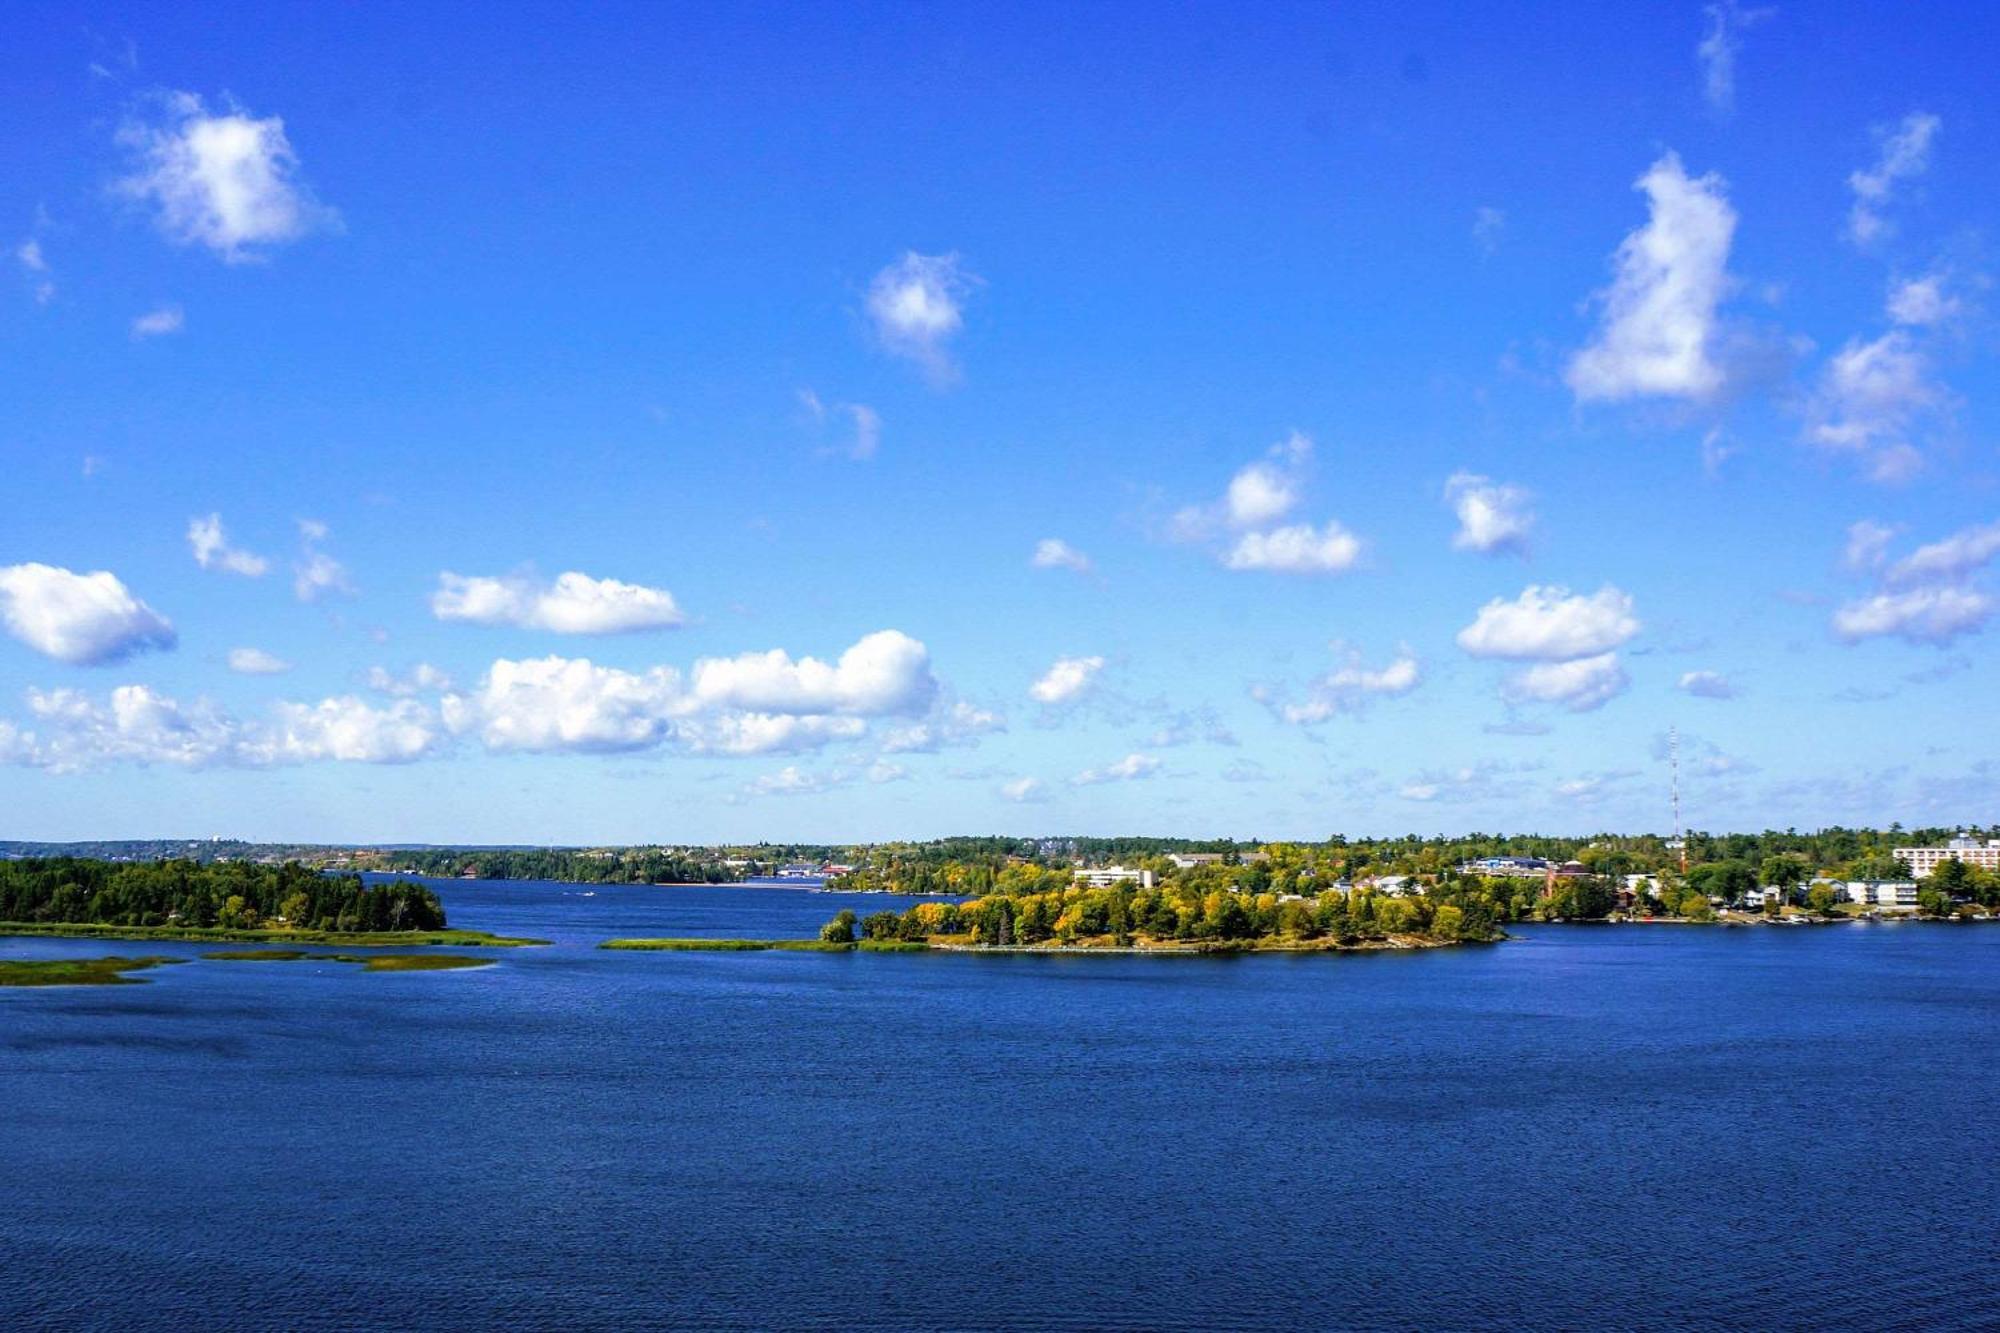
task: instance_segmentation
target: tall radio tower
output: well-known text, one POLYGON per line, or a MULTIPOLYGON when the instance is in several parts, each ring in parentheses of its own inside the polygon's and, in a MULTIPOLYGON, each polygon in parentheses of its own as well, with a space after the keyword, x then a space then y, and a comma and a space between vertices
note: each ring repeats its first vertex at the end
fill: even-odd
POLYGON ((1670 752, 1671 796, 1675 835, 1675 844, 1679 853, 1679 867, 1683 878, 1687 870, 1687 852, 1682 820, 1678 779, 1678 735, 1676 726, 1670 726, 1670 752))

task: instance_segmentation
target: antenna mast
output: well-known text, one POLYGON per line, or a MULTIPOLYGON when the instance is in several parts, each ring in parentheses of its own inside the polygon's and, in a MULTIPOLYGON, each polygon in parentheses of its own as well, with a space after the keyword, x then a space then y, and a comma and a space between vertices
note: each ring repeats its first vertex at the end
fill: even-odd
POLYGON ((1682 822, 1678 776, 1678 725, 1670 727, 1670 749, 1671 795, 1675 834, 1675 843, 1678 849, 1680 872, 1684 878, 1687 870, 1687 855, 1685 837, 1682 822))

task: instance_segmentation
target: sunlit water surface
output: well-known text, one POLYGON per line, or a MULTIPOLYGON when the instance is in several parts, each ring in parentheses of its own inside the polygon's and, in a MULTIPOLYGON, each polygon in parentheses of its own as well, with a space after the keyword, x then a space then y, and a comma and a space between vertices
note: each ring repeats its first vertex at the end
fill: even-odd
MULTIPOLYGON (((809 936, 837 907, 900 905, 796 890, 440 882, 454 924, 555 940, 472 971, 381 975, 334 963, 197 963, 149 972, 147 985, 0 992, 0 1327, 820 1327, 1992 1327, 2000 1324, 1994 1233, 2000 1174, 1987 1136, 1999 1101, 2000 928, 1909 925, 1811 928, 1529 927, 1507 945, 1379 956, 1236 958, 606 953, 591 946, 615 935, 809 936)), ((4 939, 0 957, 199 952, 198 946, 4 939)))

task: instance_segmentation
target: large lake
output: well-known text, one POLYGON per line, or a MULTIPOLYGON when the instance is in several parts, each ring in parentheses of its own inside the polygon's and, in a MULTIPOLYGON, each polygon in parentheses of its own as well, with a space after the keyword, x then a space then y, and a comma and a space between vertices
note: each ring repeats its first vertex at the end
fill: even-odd
MULTIPOLYGON (((838 907, 888 904, 793 890, 442 882, 453 924, 555 939, 478 971, 379 975, 336 964, 206 962, 154 971, 145 986, 0 991, 0 1327, 626 1327, 669 1323, 769 1327, 1964 1327, 2000 1325, 1994 1234, 2000 1166, 1988 1135, 2000 1104, 2000 929, 1909 924, 1818 928, 1529 927, 1508 944, 1397 955, 1238 958, 602 953, 589 947, 610 935, 808 935, 838 907)), ((2 940, 5 957, 153 951, 96 942, 2 940)))

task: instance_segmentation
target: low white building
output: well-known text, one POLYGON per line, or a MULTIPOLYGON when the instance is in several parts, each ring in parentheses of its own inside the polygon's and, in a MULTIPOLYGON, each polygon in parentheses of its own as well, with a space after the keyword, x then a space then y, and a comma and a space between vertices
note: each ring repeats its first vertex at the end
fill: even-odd
POLYGON ((1901 847, 1893 849, 1893 856, 1908 867, 1913 878, 1925 879, 1948 860, 1958 860, 1969 866, 2000 871, 2000 839, 1990 839, 1983 842, 1967 837, 1952 838, 1944 847, 1901 847))
POLYGON ((1918 906, 1918 886, 1912 881, 1891 881, 1860 880, 1847 882, 1844 887, 1848 901, 1858 904, 1880 907, 1913 909, 1918 906))
POLYGON ((1123 883, 1131 883, 1142 889, 1154 888, 1154 875, 1150 869, 1136 869, 1119 866, 1093 868, 1076 868, 1075 873, 1076 882, 1087 887, 1098 888, 1110 887, 1123 883))

